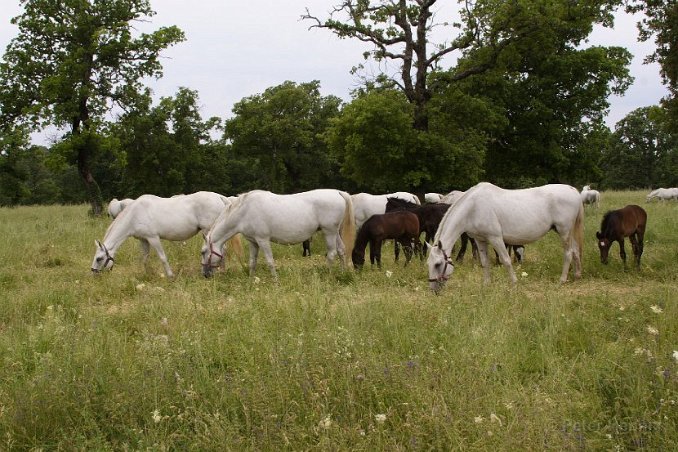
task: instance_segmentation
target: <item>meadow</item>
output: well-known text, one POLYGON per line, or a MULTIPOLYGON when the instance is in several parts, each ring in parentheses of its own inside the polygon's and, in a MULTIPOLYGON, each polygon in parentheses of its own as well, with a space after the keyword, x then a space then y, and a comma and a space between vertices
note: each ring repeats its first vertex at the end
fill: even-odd
POLYGON ((560 285, 562 252, 556 233, 526 247, 525 262, 516 269, 520 281, 511 288, 505 270, 497 265, 490 285, 482 285, 482 268, 468 254, 438 297, 428 290, 425 262, 394 263, 392 245, 385 247, 382 270, 366 267, 361 273, 326 267, 321 239, 312 242, 313 256, 301 258, 301 245, 273 247, 280 281, 273 280, 261 255, 256 279, 248 277, 242 263, 232 260, 210 280, 201 277, 199 261, 201 238, 164 245, 176 278, 167 281, 155 253, 144 267, 136 240, 128 240, 119 251, 113 271, 93 276, 89 270, 97 239, 102 239, 109 219, 87 217, 87 205, 0 208, 0 450, 461 450, 678 449, 678 202, 645 203, 646 192, 603 192, 600 209, 586 208, 583 279, 560 285), (604 211, 636 202, 649 212, 642 271, 623 270, 616 244, 607 267, 600 263, 595 237, 604 211))

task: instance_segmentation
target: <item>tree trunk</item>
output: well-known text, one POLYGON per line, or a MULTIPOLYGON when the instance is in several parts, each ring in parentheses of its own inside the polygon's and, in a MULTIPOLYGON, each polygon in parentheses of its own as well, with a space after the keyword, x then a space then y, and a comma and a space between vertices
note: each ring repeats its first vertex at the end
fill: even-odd
POLYGON ((77 152, 77 163, 78 171, 85 185, 88 200, 91 206, 91 214, 95 216, 99 216, 103 214, 103 201, 99 185, 94 178, 90 169, 89 162, 91 154, 91 150, 89 148, 89 140, 84 140, 84 142, 79 142, 77 152))

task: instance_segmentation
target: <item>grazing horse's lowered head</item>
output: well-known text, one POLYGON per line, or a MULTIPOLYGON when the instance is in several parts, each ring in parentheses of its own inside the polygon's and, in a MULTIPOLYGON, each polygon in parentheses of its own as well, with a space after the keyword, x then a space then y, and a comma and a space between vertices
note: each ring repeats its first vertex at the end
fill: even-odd
POLYGON ((435 293, 438 294, 446 282, 451 276, 454 270, 454 265, 451 258, 447 255, 441 242, 433 246, 431 246, 428 242, 424 242, 429 249, 430 253, 427 259, 427 263, 430 276, 428 280, 430 289, 435 293))
POLYGON ((93 274, 97 274, 106 269, 111 270, 114 264, 114 258, 113 254, 109 251, 107 247, 98 240, 94 240, 97 247, 91 266, 91 270, 93 274))

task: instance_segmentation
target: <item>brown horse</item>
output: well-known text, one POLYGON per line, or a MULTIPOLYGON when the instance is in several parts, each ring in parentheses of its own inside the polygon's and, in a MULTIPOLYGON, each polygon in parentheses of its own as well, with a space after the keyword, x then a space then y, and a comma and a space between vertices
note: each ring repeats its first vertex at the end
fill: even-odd
MULTIPOLYGON (((425 235, 425 241, 431 244, 440 222, 450 206, 450 204, 440 203, 432 203, 420 205, 399 198, 389 197, 386 204, 386 212, 401 211, 408 211, 417 215, 419 221, 420 235, 422 231, 425 235)), ((422 260, 426 252, 424 247, 422 254, 422 260)))
POLYGON ((643 240, 646 226, 647 214, 644 209, 637 205, 627 205, 624 208, 607 212, 604 216, 601 223, 601 231, 595 233, 596 235, 601 255, 601 262, 607 265, 609 250, 614 241, 619 242, 620 248, 620 255, 626 268, 626 255, 624 247, 624 237, 628 237, 631 242, 637 268, 640 268, 640 261, 643 250, 643 240))
POLYGON ((368 243, 370 247, 370 261, 373 266, 376 262, 378 267, 381 268, 381 252, 382 242, 387 239, 393 239, 402 245, 405 251, 406 261, 405 266, 410 261, 414 250, 420 248, 419 238, 419 220, 415 214, 407 211, 395 211, 382 214, 373 215, 364 223, 357 234, 352 255, 353 266, 357 269, 361 269, 365 261, 365 249, 368 243))

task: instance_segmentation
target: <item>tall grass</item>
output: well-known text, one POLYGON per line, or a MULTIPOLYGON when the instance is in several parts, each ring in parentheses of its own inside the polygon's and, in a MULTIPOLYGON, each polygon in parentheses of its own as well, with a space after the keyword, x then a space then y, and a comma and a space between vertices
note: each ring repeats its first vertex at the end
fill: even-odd
POLYGON ((280 281, 276 284, 262 260, 255 280, 248 277, 241 263, 231 261, 209 281, 199 275, 199 238, 182 243, 163 243, 177 278, 167 281, 155 254, 144 268, 134 239, 121 247, 113 271, 94 278, 89 271, 96 238, 102 239, 109 220, 88 218, 86 206, 24 207, 0 211, 0 449, 120 450, 125 449, 221 450, 226 449, 491 449, 678 449, 678 322, 678 203, 646 203, 642 192, 605 192, 600 209, 586 208, 586 239, 583 280, 559 285, 562 252, 555 233, 528 247, 517 286, 510 288, 504 268, 494 267, 492 284, 482 285, 482 269, 467 257, 438 297, 428 291, 425 264, 414 260, 407 268, 393 262, 392 247, 384 250, 384 267, 356 273, 326 268, 321 239, 313 241, 314 256, 302 259, 300 246, 274 246, 280 281), (637 202, 648 211, 648 228, 641 272, 622 269, 615 244, 609 266, 600 265, 594 234, 605 210, 637 202))

